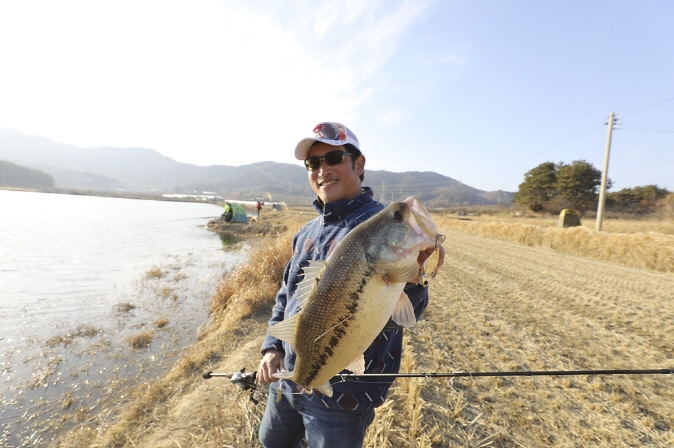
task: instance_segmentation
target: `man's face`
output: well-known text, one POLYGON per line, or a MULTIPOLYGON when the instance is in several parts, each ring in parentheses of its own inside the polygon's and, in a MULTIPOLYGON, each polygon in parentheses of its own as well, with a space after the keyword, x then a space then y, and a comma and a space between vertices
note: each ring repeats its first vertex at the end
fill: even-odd
MULTIPOLYGON (((361 191, 361 183, 359 176, 363 173, 365 161, 365 157, 361 155, 355 161, 355 166, 353 166, 352 156, 345 157, 341 164, 330 166, 323 160, 320 169, 312 171, 308 171, 308 179, 313 190, 320 199, 325 203, 337 201, 350 198, 358 195, 361 191)), ((345 146, 334 146, 319 142, 310 148, 309 156, 323 156, 328 152, 337 150, 346 151, 345 146)))

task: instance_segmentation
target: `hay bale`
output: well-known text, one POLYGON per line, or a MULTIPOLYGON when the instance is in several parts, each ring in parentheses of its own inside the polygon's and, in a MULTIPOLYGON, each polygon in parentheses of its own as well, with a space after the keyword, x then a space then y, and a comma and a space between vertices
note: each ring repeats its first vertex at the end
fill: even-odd
POLYGON ((560 213, 557 225, 557 228, 563 228, 581 226, 581 221, 579 212, 575 210, 571 209, 563 209, 560 213))

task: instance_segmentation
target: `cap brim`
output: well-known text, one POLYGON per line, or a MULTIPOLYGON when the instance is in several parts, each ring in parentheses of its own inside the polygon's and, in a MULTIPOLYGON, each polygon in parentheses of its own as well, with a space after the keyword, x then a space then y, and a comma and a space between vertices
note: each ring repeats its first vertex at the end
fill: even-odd
POLYGON ((308 156, 310 149, 314 142, 318 141, 334 146, 343 146, 346 142, 339 140, 334 140, 318 138, 305 138, 298 143, 295 150, 295 156, 297 160, 305 160, 308 156))

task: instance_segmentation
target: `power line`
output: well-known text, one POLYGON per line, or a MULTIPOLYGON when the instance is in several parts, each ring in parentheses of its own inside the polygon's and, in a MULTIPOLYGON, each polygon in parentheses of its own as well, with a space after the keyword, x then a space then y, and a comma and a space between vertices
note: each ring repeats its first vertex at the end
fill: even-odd
POLYGON ((606 124, 602 124, 587 131, 577 135, 562 142, 551 147, 520 160, 509 165, 503 167, 497 170, 480 177, 475 180, 477 180, 492 176, 494 174, 503 172, 513 167, 522 163, 539 155, 550 151, 566 144, 572 141, 588 134, 604 126, 606 124))
POLYGON ((623 119, 627 117, 653 108, 668 102, 674 100, 674 96, 665 100, 655 104, 630 113, 625 115, 622 117, 623 119))
POLYGON ((629 124, 627 125, 636 127, 655 128, 659 128, 674 129, 674 126, 660 125, 637 124, 636 124, 629 124))
POLYGON ((642 132, 651 132, 670 133, 674 133, 674 130, 667 130, 647 129, 634 129, 630 127, 621 127, 617 130, 624 130, 642 132))

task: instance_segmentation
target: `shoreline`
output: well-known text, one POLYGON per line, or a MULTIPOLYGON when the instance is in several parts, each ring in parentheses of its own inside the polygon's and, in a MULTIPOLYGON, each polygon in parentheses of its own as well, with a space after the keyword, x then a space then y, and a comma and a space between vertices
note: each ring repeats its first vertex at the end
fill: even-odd
POLYGON ((85 190, 65 189, 51 188, 53 189, 33 189, 10 187, 0 186, 0 190, 27 192, 54 194, 62 194, 80 196, 87 196, 108 197, 128 199, 151 200, 174 202, 184 202, 220 204, 220 201, 210 201, 187 198, 181 198, 165 197, 148 193, 120 193, 104 191, 85 190))

